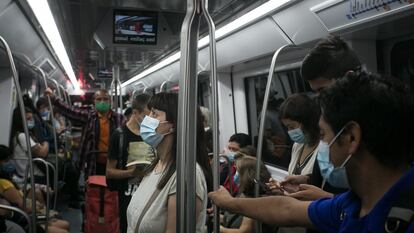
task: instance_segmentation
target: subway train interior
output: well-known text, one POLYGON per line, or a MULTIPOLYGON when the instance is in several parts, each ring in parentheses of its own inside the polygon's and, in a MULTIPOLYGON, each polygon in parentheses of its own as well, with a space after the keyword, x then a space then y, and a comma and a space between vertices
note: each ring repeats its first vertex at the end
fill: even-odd
MULTIPOLYGON (((246 135, 251 155, 256 157, 254 190, 267 185, 260 181, 259 169, 267 169, 274 181, 281 181, 291 174, 289 167, 294 142, 288 133, 288 126, 279 120, 279 108, 287 98, 300 92, 312 100, 318 96, 307 80, 302 77, 302 62, 309 52, 322 40, 329 38, 340 38, 359 58, 362 70, 383 75, 401 81, 408 87, 414 87, 414 0, 140 0, 0 0, 0 7, 0 130, 1 158, 0 191, 0 212, 5 232, 160 232, 146 227, 146 217, 133 217, 132 202, 136 199, 134 194, 129 207, 110 200, 117 192, 108 188, 110 183, 101 178, 108 174, 108 167, 98 174, 99 166, 110 163, 94 164, 101 158, 107 158, 112 147, 120 148, 111 140, 115 130, 98 130, 105 125, 100 110, 106 106, 96 104, 102 94, 120 128, 126 122, 123 116, 129 108, 135 117, 135 98, 141 95, 156 96, 162 93, 176 93, 167 98, 178 98, 174 106, 178 112, 176 127, 161 136, 175 135, 176 193, 174 230, 164 232, 226 232, 218 215, 225 213, 213 204, 201 215, 208 219, 200 229, 195 214, 199 199, 196 159, 199 136, 197 128, 201 112, 211 141, 208 157, 211 161, 213 189, 219 188, 223 174, 230 180, 228 186, 233 192, 235 177, 230 145, 233 135, 246 135), (44 127, 40 131, 48 131, 43 139, 49 142, 45 144, 34 133, 36 127, 44 127), (8 192, 11 186, 17 191, 12 198, 8 192), (31 128, 34 118, 41 122, 31 128), (84 151, 90 144, 96 148, 84 151), (200 112, 196 106, 201 106, 206 110, 200 112), (228 175, 222 172, 227 165, 228 175)), ((270 230, 263 225, 253 222, 250 231, 229 231, 234 232, 305 232, 305 228, 282 228, 270 230)), ((156 113, 156 103, 148 112, 153 118, 156 113)), ((168 125, 168 120, 156 122, 155 126, 168 125)), ((151 209, 144 204, 138 207, 144 212, 151 209)), ((151 147, 157 156, 157 142, 151 147)), ((166 224, 164 219, 151 224, 166 224)), ((170 204, 164 206, 170 215, 170 204)), ((151 96, 150 103, 163 100, 154 100, 151 96)), ((144 115, 143 122, 150 118, 144 115)), ((144 188, 137 186, 137 192, 144 188)))

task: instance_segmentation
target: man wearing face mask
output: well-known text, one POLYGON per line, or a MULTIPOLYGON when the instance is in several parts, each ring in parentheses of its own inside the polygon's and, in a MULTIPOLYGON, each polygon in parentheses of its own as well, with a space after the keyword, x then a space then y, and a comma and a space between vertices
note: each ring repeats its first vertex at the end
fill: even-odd
POLYGON ((146 94, 136 95, 132 103, 132 111, 131 116, 125 126, 123 126, 121 130, 117 130, 111 135, 106 172, 107 182, 110 189, 118 191, 120 221, 121 233, 126 233, 128 224, 127 226, 126 210, 133 195, 139 184, 139 176, 147 165, 151 163, 154 158, 154 149, 141 139, 140 124, 145 116, 149 114, 150 112, 147 106, 150 96, 146 94))
POLYGON ((67 105, 64 101, 59 98, 54 96, 52 90, 49 88, 45 90, 45 94, 50 96, 53 104, 62 115, 73 121, 81 122, 83 124, 83 128, 80 152, 78 164, 79 168, 85 170, 85 179, 90 175, 106 175, 106 169, 107 155, 109 144, 110 134, 117 128, 124 124, 125 120, 124 116, 117 113, 111 110, 110 101, 110 96, 108 91, 103 89, 97 91, 94 95, 94 108, 90 110, 86 110, 67 105))
POLYGON ((320 154, 327 163, 328 173, 340 178, 338 183, 348 183, 350 187, 349 191, 331 198, 324 198, 314 201, 301 201, 288 197, 283 196, 254 199, 234 199, 223 189, 209 194, 213 202, 222 208, 246 215, 264 222, 273 223, 282 226, 303 226, 317 229, 324 232, 414 232, 414 208, 412 204, 412 199, 414 195, 414 169, 412 164, 414 157, 413 135, 414 99, 411 90, 394 79, 385 79, 364 73, 359 74, 350 74, 346 77, 336 81, 334 85, 320 93, 319 99, 322 115, 319 123, 321 130, 320 154))

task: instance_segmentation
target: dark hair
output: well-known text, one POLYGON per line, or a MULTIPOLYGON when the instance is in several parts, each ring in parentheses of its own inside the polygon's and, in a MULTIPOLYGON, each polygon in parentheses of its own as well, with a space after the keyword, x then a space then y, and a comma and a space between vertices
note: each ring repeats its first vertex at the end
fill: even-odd
POLYGON ((124 116, 127 116, 132 114, 132 109, 133 108, 130 107, 126 108, 126 109, 124 113, 124 116))
POLYGON ((235 156, 236 160, 237 158, 241 158, 247 155, 247 156, 256 157, 257 152, 255 147, 251 146, 253 145, 249 145, 244 147, 243 147, 238 151, 237 152, 235 156))
POLYGON ((101 89, 97 90, 94 94, 94 99, 95 99, 99 92, 104 93, 106 95, 110 96, 110 94, 108 90, 104 89, 101 89))
POLYGON ((0 145, 0 161, 4 161, 10 159, 11 155, 12 157, 12 151, 9 149, 10 148, 4 145, 0 145))
POLYGON ((361 147, 365 149, 376 157, 379 162, 385 166, 394 168, 404 165, 410 164, 413 160, 413 151, 412 134, 414 131, 413 121, 414 117, 414 104, 413 97, 410 91, 406 86, 394 79, 386 79, 370 74, 363 72, 359 74, 350 74, 339 80, 330 88, 321 92, 318 98, 321 106, 323 119, 327 122, 335 133, 338 133, 348 122, 353 121, 357 122, 361 129, 361 147))
POLYGON ((252 145, 251 139, 249 135, 242 133, 236 133, 230 137, 229 142, 234 142, 238 143, 240 148, 250 145, 252 145))
MULTIPOLYGON (((13 116, 11 132, 9 142, 9 147, 13 153, 14 150, 14 138, 17 137, 18 134, 24 132, 23 120, 21 114, 20 108, 19 105, 14 109, 13 114, 13 116)), ((26 113, 32 113, 32 111, 30 108, 26 107, 25 108, 26 113)), ((17 143, 19 143, 19 140, 17 140, 17 143)))
POLYGON ((48 107, 48 100, 46 98, 42 97, 41 97, 37 100, 36 105, 37 110, 38 110, 43 107, 48 107))
MULTIPOLYGON (((148 108, 150 109, 154 108, 158 110, 164 111, 166 114, 166 121, 167 121, 173 124, 174 129, 177 129, 178 113, 178 93, 159 93, 153 96, 152 96, 148 104, 148 108)), ((196 160, 202 169, 207 183, 207 187, 208 191, 212 191, 212 173, 210 165, 208 159, 204 129, 202 119, 202 115, 200 110, 198 107, 197 122, 197 151, 196 160)), ((176 164, 177 138, 176 131, 173 133, 174 137, 171 160, 167 162, 167 170, 162 176, 157 186, 158 189, 162 189, 167 183, 170 178, 176 170, 176 164)), ((155 167, 159 160, 157 157, 148 167, 147 172, 152 171, 155 167)))
MULTIPOLYGON (((32 99, 30 98, 28 94, 25 94, 22 96, 23 100, 24 106, 29 109, 30 109, 30 112, 34 114, 40 119, 42 119, 40 114, 37 110, 32 99)), ((26 112, 28 112, 27 109, 26 112)))
POLYGON ((342 40, 337 36, 332 35, 327 38, 320 41, 306 56, 303 61, 301 69, 301 73, 302 77, 306 80, 313 80, 318 78, 333 79, 337 79, 345 75, 347 71, 351 70, 356 71, 361 68, 361 64, 355 52, 342 40))
POLYGON ((150 95, 146 94, 140 94, 136 96, 135 97, 132 102, 132 109, 138 110, 141 114, 143 112, 149 101, 151 97, 150 95))
MULTIPOLYGON (((236 163, 238 167, 237 168, 240 178, 240 183, 239 192, 244 194, 245 196, 250 197, 254 197, 254 190, 255 184, 254 180, 256 172, 256 161, 258 161, 254 158, 247 157, 243 157, 243 158, 238 159, 236 163)), ((260 175, 260 180, 263 184, 264 183, 268 182, 271 177, 270 173, 267 169, 263 162, 261 162, 260 175)), ((266 190, 262 189, 260 189, 259 194, 264 194, 266 190)))
POLYGON ((279 119, 288 119, 296 121, 302 124, 303 131, 309 144, 313 144, 318 143, 319 139, 320 130, 318 124, 320 116, 320 108, 316 101, 312 99, 305 94, 301 93, 297 94, 294 94, 290 96, 284 101, 280 107, 279 112, 279 119))

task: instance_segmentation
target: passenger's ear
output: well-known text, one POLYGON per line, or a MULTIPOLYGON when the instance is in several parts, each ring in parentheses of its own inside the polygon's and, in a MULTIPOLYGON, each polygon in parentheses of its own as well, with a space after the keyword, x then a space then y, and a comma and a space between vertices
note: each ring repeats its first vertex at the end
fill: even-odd
POLYGON ((352 121, 348 123, 346 127, 346 138, 348 145, 349 143, 348 154, 355 154, 360 146, 361 142, 361 129, 360 125, 356 122, 354 121, 352 121))

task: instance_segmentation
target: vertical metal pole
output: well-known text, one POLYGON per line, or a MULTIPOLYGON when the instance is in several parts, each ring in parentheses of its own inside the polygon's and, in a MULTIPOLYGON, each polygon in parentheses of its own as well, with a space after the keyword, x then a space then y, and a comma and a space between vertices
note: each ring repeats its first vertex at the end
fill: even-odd
MULTIPOLYGON (((207 22, 209 29, 209 41, 210 63, 210 71, 212 95, 212 119, 213 141, 213 184, 214 190, 218 190, 220 182, 219 161, 219 132, 218 99, 218 90, 217 67, 216 40, 215 39, 215 25, 213 20, 209 13, 208 8, 208 0, 202 0, 202 8, 203 14, 207 22)), ((219 208, 214 204, 214 232, 220 232, 220 215, 219 208)))
MULTIPOLYGON (((57 174, 57 176, 55 176, 55 185, 59 184, 58 183, 58 179, 57 179, 59 172, 59 162, 58 157, 56 152, 55 163, 55 174, 57 174)), ((62 94, 60 88, 60 86, 56 80, 51 78, 47 78, 55 85, 58 95, 59 98, 62 98, 62 94)), ((56 192, 54 198, 54 202, 53 206, 55 210, 56 209, 57 203, 57 190, 54 192, 56 192)), ((66 157, 66 152, 65 155, 66 157)), ((66 148, 65 149, 66 151, 66 148)))
MULTIPOLYGON (((45 165, 46 171, 46 187, 47 185, 46 194, 46 212, 45 210, 46 218, 46 222, 48 223, 49 221, 50 200, 50 195, 49 188, 50 184, 49 169, 49 164, 44 160, 40 158, 36 158, 32 160, 34 161, 32 162, 39 162, 43 164, 44 167, 45 165)), ((45 224, 45 232, 48 232, 48 225, 49 224, 45 224)), ((55 193, 57 192, 55 189, 55 193)))
MULTIPOLYGON (((287 47, 293 46, 291 44, 287 44, 278 49, 274 54, 272 60, 268 75, 267 82, 263 104, 261 114, 259 131, 258 138, 257 156, 256 167, 256 172, 255 176, 256 180, 260 180, 260 172, 262 160, 262 147, 263 147, 265 120, 269 97, 271 84, 273 77, 275 65, 278 57, 281 51, 287 47)), ((255 197, 259 197, 259 185, 257 182, 255 185, 255 197)), ((260 233, 261 231, 261 224, 257 221, 256 228, 256 232, 260 233)))
MULTIPOLYGON (((58 156, 58 147, 57 138, 56 129, 54 125, 54 114, 53 107, 51 101, 50 96, 47 96, 49 109, 50 109, 50 116, 52 123, 52 131, 54 139, 54 144, 56 159, 56 164, 57 166, 58 156)), ((57 196, 58 190, 57 192, 58 186, 58 175, 55 171, 54 176, 54 189, 55 195, 54 200, 53 209, 56 210, 57 200, 57 196)), ((41 68, 34 66, 35 69, 39 71, 41 75, 44 82, 45 88, 48 88, 48 85, 46 76, 44 72, 41 68)))
POLYGON ((195 190, 196 148, 196 143, 197 117, 197 59, 198 51, 197 47, 198 39, 198 33, 200 14, 200 0, 187 0, 187 12, 182 26, 181 35, 181 53, 180 66, 181 78, 179 82, 180 89, 179 94, 178 119, 177 128, 177 211, 176 232, 185 233, 192 233, 196 232, 196 223, 194 217, 196 213, 195 201, 196 203, 195 190))
MULTIPOLYGON (((32 156, 29 131, 27 125, 25 108, 20 87, 18 74, 15 65, 12 54, 10 48, 4 38, 0 36, 0 40, 3 44, 7 53, 8 58, 12 72, 12 76, 15 86, 17 94, 19 107, 20 108, 23 124, 26 141, 27 153, 29 164, 31 187, 33 188, 35 187, 34 180, 34 176, 32 156)), ((32 220, 31 225, 32 223, 32 229, 34 233, 36 232, 36 204, 34 200, 36 200, 35 192, 32 192, 32 220)))

